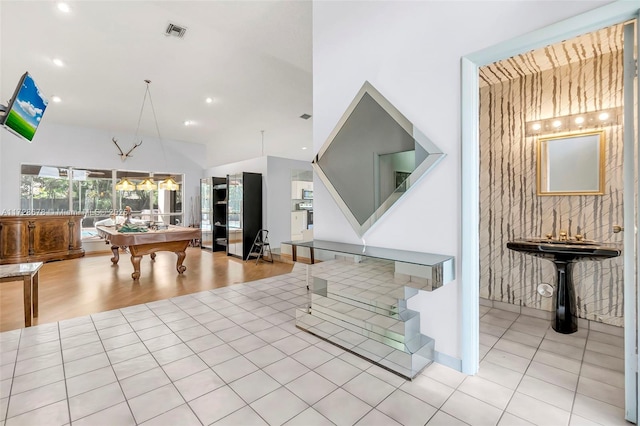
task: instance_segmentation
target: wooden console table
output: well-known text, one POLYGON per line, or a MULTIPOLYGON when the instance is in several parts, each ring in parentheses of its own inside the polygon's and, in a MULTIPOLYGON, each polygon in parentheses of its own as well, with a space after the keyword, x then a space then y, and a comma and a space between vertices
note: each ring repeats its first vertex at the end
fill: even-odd
POLYGON ((23 293, 24 305, 25 327, 30 327, 32 324, 32 317, 38 317, 38 273, 43 264, 42 262, 36 262, 34 263, 25 263, 6 265, 0 265, 0 283, 5 282, 23 280, 23 293))
POLYGON ((82 257, 85 253, 82 247, 81 234, 81 222, 84 214, 43 214, 41 215, 0 215, 0 264, 10 264, 69 259, 82 257))
POLYGON ((176 270, 180 275, 187 269, 182 264, 186 256, 186 250, 191 240, 200 238, 200 229, 177 226, 171 226, 166 230, 161 230, 144 232, 124 233, 119 232, 113 227, 96 226, 96 229, 99 235, 112 245, 111 248, 114 256, 110 259, 114 265, 118 263, 119 259, 119 247, 128 247, 131 255, 131 261, 135 270, 131 275, 134 280, 139 280, 140 274, 140 262, 143 255, 150 254, 151 258, 155 260, 155 252, 160 251, 171 251, 177 254, 177 259, 176 270))

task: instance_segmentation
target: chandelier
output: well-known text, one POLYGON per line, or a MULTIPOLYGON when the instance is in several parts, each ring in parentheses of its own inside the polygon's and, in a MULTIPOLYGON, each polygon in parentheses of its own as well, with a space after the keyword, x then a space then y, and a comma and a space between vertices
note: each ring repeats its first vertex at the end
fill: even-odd
POLYGON ((171 177, 166 178, 166 179, 159 183, 159 189, 164 190, 175 191, 179 189, 179 184, 171 177))
MULTIPOLYGON (((151 176, 136 185, 131 182, 128 178, 124 177, 115 186, 116 190, 125 191, 131 191, 135 189, 149 191, 156 189, 156 185, 151 176)), ((157 134, 164 153, 164 148, 159 129, 158 122, 150 91, 150 85, 151 81, 145 78, 146 88, 140 112, 134 139, 137 140, 141 121, 147 97, 148 95, 154 119, 157 134)), ((172 177, 168 177, 158 184, 158 189, 165 190, 175 191, 179 189, 179 185, 172 177)), ((123 152, 118 145, 116 139, 112 137, 112 141, 117 145, 122 161, 131 156, 131 153, 134 149, 142 144, 142 139, 138 144, 134 143, 134 146, 126 153, 123 152)))
POLYGON ((128 178, 124 177, 115 185, 115 189, 119 191, 132 191, 136 189, 136 185, 131 182, 128 178))

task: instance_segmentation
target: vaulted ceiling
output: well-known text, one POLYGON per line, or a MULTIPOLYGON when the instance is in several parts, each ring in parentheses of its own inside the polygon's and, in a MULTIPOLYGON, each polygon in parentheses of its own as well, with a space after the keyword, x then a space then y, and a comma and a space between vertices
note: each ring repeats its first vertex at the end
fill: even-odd
POLYGON ((150 89, 153 110, 147 100, 140 123, 140 133, 157 136, 153 115, 155 109, 161 138, 205 144, 209 147, 207 165, 212 166, 267 154, 310 161, 312 154, 312 119, 302 120, 299 115, 312 113, 311 1, 69 1, 70 13, 61 12, 54 1, 1 0, 0 5, 0 104, 7 104, 22 73, 29 71, 47 97, 60 96, 62 103, 50 103, 42 122, 103 129, 114 132, 135 133, 146 89, 145 79, 151 80, 150 89), (166 36, 165 30, 170 22, 187 29, 184 37, 166 36), (51 61, 60 58, 65 64, 58 67, 51 61), (210 96, 212 103, 204 102, 210 96))

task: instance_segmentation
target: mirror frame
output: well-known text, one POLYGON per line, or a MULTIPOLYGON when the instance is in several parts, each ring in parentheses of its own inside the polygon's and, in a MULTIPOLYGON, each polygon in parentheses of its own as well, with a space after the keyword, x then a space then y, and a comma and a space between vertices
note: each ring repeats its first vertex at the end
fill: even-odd
POLYGON ((537 141, 537 174, 536 178, 537 186, 537 196, 572 195, 605 195, 605 166, 606 162, 605 155, 606 147, 604 130, 593 131, 575 132, 539 137, 537 141), (544 175, 548 159, 544 152, 544 145, 551 141, 568 139, 587 136, 598 136, 598 160, 599 164, 597 170, 598 174, 598 188, 593 190, 574 190, 550 191, 547 183, 547 188, 543 188, 544 182, 548 180, 544 175))
POLYGON ((444 153, 419 130, 379 92, 366 80, 363 85, 346 110, 312 161, 312 167, 330 193, 332 197, 360 239, 393 205, 397 201, 423 176, 440 161, 445 157, 444 153), (387 114, 413 138, 414 142, 420 145, 428 154, 426 159, 415 168, 401 186, 397 188, 387 199, 382 201, 372 214, 361 225, 354 215, 346 202, 342 198, 320 165, 319 161, 335 139, 346 122, 365 94, 367 94, 384 109, 387 114))

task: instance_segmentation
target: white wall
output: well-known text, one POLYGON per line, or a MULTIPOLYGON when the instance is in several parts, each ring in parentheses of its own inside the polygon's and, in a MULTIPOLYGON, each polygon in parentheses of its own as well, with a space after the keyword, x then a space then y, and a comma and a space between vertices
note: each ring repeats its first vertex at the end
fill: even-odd
POLYGON ((291 236, 290 223, 291 217, 290 213, 291 207, 291 170, 311 170, 311 163, 302 161, 270 156, 265 156, 206 169, 203 176, 212 176, 223 177, 229 174, 244 172, 254 172, 263 174, 263 228, 269 229, 269 240, 272 249, 279 248, 281 241, 289 241, 291 236))
POLYGON ((309 162, 269 156, 268 159, 268 180, 267 184, 268 204, 268 221, 269 237, 272 248, 280 247, 281 241, 291 241, 291 170, 312 170, 311 163, 309 162))
MULTIPOLYGON (((461 252, 460 241, 461 156, 460 151, 460 61, 463 56, 602 5, 609 1, 521 1, 499 2, 472 1, 464 2, 431 1, 417 2, 383 1, 373 2, 332 1, 314 3, 313 13, 314 147, 316 153, 366 79, 443 151, 447 156, 376 224, 364 235, 368 245, 454 255, 458 260, 461 252)), ((460 297, 458 280, 433 293, 422 293, 411 301, 411 307, 421 310, 422 332, 436 339, 436 350, 450 356, 460 358, 460 297)), ((360 241, 320 181, 314 181, 314 236, 319 239, 356 243, 360 241)))
POLYGON ((206 149, 204 145, 176 141, 160 140, 150 137, 143 137, 143 144, 133 151, 132 156, 123 162, 117 154, 117 149, 112 141, 112 137, 116 138, 123 150, 127 150, 134 144, 133 135, 115 134, 100 130, 59 125, 49 124, 43 120, 32 142, 28 143, 4 129, 0 128, 0 185, 2 189, 0 196, 0 210, 20 208, 20 192, 19 188, 21 164, 67 166, 106 169, 121 169, 135 171, 162 172, 185 174, 183 200, 185 221, 188 225, 192 219, 190 203, 199 195, 199 181, 204 165, 199 163, 206 158, 206 149))
POLYGON ((224 177, 228 174, 232 174, 242 172, 249 172, 265 174, 267 173, 267 157, 258 157, 242 161, 206 168, 202 177, 224 177))

